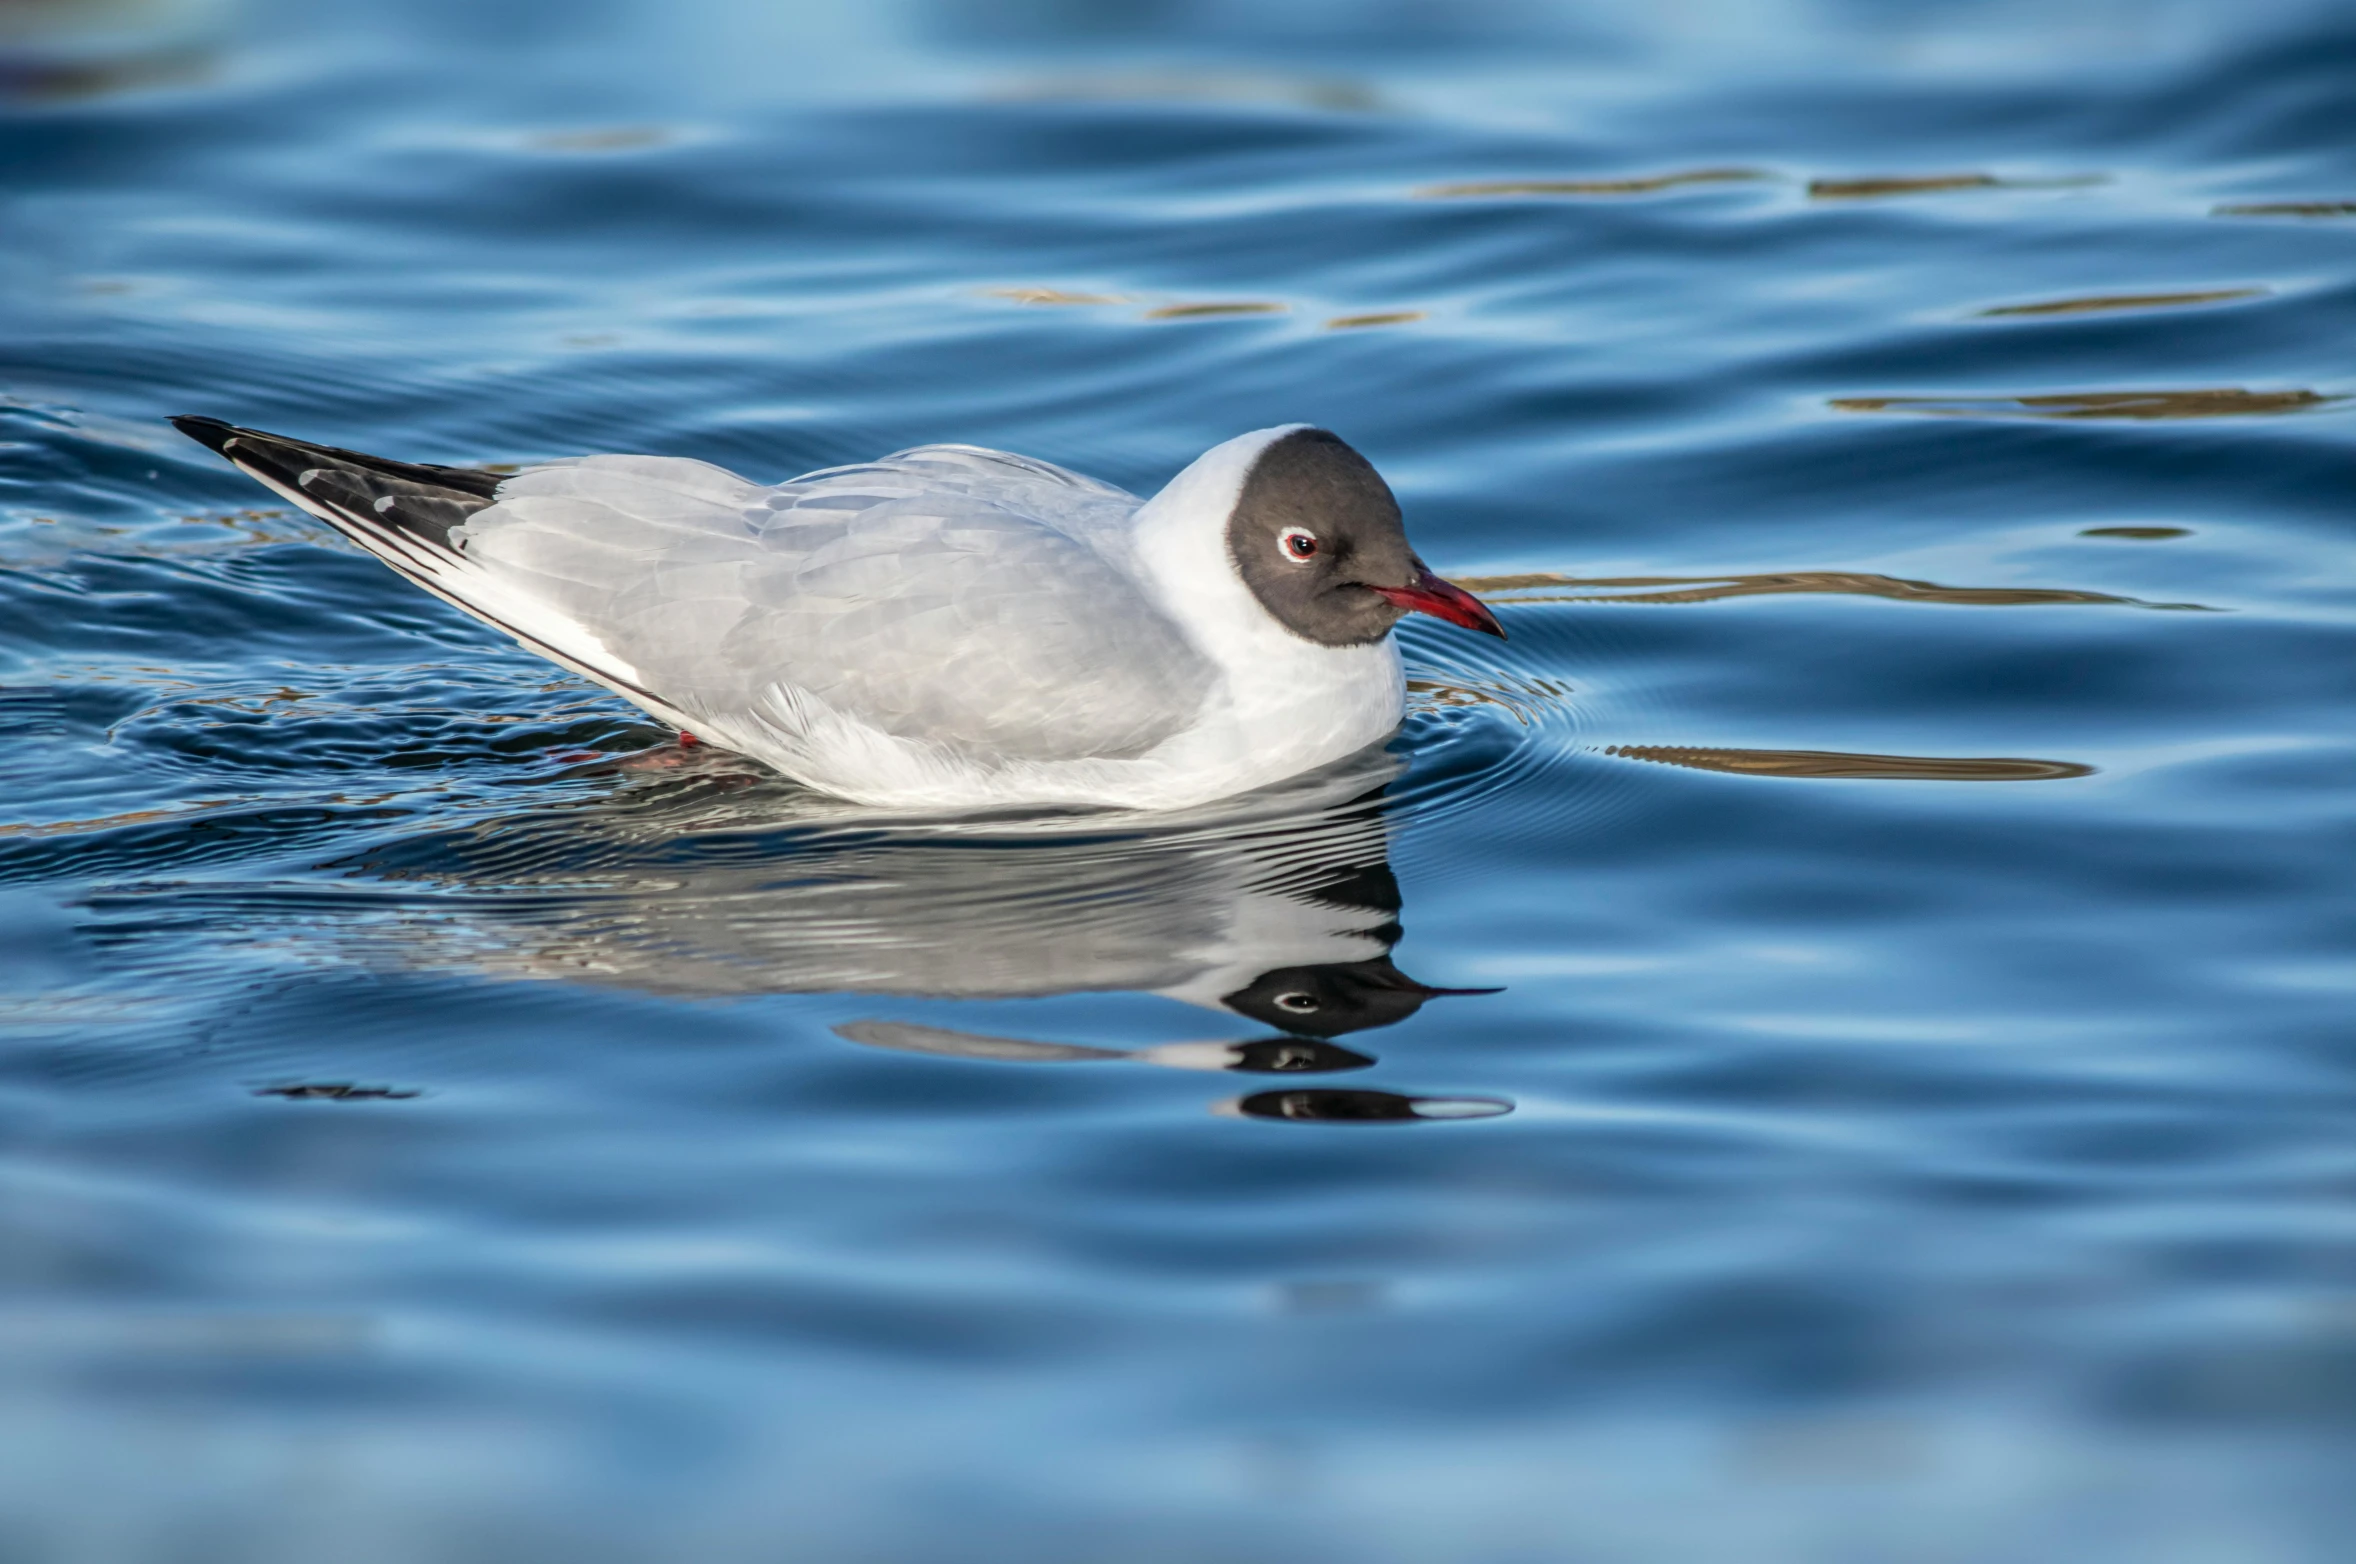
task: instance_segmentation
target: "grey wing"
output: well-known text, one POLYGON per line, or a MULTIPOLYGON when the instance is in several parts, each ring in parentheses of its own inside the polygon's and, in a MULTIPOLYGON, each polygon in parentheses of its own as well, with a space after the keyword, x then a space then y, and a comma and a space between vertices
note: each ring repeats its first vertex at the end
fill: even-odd
POLYGON ((883 732, 975 756, 1041 761, 1138 755, 1189 723, 1211 676, 1210 666, 1116 562, 1134 497, 1043 463, 967 447, 928 447, 762 489, 699 463, 648 457, 597 457, 531 470, 501 485, 496 504, 468 518, 456 535, 466 557, 510 592, 544 602, 589 630, 633 680, 677 710, 719 725, 756 714, 773 728, 818 704, 883 732))

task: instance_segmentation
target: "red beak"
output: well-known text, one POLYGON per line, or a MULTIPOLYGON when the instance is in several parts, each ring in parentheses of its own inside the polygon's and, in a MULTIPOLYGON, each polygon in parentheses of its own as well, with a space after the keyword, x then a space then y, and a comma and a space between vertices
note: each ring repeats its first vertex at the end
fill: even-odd
POLYGON ((1489 608, 1473 595, 1436 576, 1419 562, 1415 578, 1405 587, 1391 587, 1368 584, 1369 588, 1403 609, 1425 613, 1460 626, 1505 638, 1505 632, 1489 608))

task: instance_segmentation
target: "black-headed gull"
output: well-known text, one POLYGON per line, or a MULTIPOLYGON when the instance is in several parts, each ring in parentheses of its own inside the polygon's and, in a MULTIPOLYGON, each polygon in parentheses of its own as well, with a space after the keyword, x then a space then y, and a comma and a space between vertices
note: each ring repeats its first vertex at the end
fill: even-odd
POLYGON ((549 462, 510 474, 391 461, 192 416, 174 424, 420 585, 677 727, 827 792, 881 806, 946 807, 1056 803, 1172 808, 1226 796, 1326 764, 1384 739, 1404 715, 1403 667, 1388 632, 1410 610, 1502 636, 1486 606, 1433 574, 1410 548, 1392 491, 1362 456, 1330 432, 1299 424, 1257 431, 1212 447, 1149 501, 1048 463, 969 445, 932 445, 766 487, 695 459, 607 454, 549 462))

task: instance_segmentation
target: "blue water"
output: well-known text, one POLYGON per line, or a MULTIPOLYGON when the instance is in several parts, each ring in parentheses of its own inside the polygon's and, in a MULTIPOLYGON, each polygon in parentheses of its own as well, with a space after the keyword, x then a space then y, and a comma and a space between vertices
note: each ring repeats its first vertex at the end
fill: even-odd
POLYGON ((2356 32, 2331 4, 1289 4, 248 6, 32 7, 0 50, 0 1312, 0 1556, 31 1560, 1534 1564, 1539 1561, 2323 1564, 2347 1557, 2356 1403, 2356 923, 2346 886, 2356 821, 2356 32), (701 751, 397 580, 166 427, 186 411, 412 459, 492 464, 604 449, 695 455, 768 480, 933 439, 1008 446, 1148 491, 1211 442, 1282 420, 1330 425, 1388 474, 1424 555, 1498 604, 1510 643, 1409 626, 1417 709, 1389 755, 1185 817, 876 818, 701 751))

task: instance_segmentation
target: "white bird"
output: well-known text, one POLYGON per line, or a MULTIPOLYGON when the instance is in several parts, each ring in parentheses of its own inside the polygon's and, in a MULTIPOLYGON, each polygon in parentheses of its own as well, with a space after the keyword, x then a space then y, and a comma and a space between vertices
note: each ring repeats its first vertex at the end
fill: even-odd
POLYGON ((891 808, 1083 803, 1163 810, 1220 798, 1315 768, 1384 740, 1404 716, 1404 673, 1388 632, 1410 610, 1503 636, 1485 605, 1434 575, 1412 551, 1390 489, 1362 456, 1328 431, 1297 424, 1253 432, 1211 448, 1149 501, 1048 463, 976 446, 932 445, 766 487, 691 458, 605 454, 550 462, 509 474, 392 461, 190 416, 174 424, 421 586, 678 728, 832 794, 891 808))

